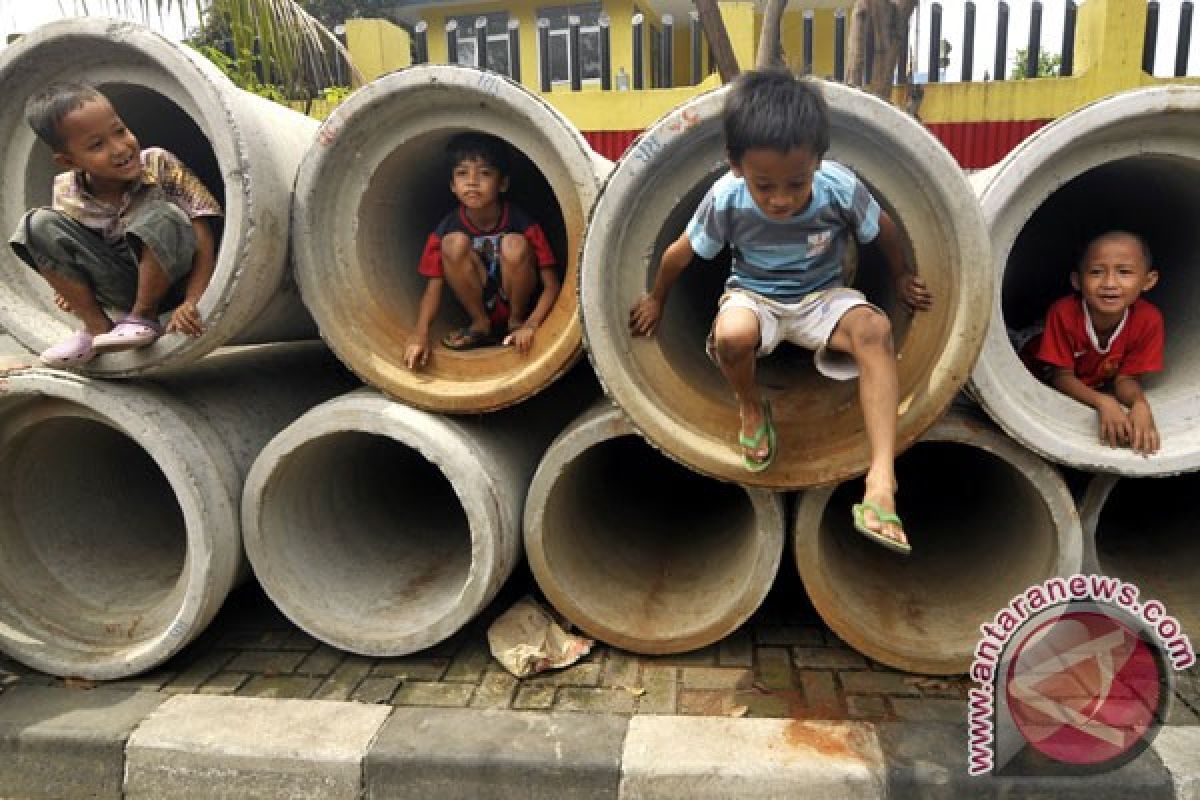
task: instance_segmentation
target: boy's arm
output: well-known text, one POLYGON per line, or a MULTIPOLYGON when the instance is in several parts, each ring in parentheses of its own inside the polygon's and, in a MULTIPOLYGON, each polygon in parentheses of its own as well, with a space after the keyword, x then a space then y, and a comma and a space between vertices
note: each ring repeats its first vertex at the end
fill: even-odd
POLYGON ((191 221, 196 241, 196 246, 185 288, 185 298, 173 312, 166 328, 166 332, 180 332, 190 336, 197 336, 204 332, 204 325, 198 311, 197 305, 203 293, 209 284, 215 269, 215 238, 210 225, 206 217, 194 217, 191 221))
POLYGON ((561 283, 553 265, 540 267, 540 274, 543 286, 541 294, 535 307, 521 326, 508 334, 503 341, 505 345, 515 345, 520 353, 524 353, 528 351, 533 339, 533 332, 539 328, 549 314, 561 291, 561 283))
POLYGON ((1151 455, 1159 450, 1160 440, 1150 407, 1146 399, 1138 377, 1129 375, 1118 375, 1114 381, 1114 390, 1117 400, 1129 408, 1130 434, 1129 444, 1134 451, 1144 455, 1151 455))
POLYGON ((440 305, 444 277, 430 277, 420 302, 416 324, 406 346, 405 355, 405 366, 412 370, 427 365, 430 350, 429 341, 429 331, 440 305))
POLYGON ((1100 438, 1103 443, 1115 447, 1129 443, 1131 426, 1129 417, 1115 397, 1091 388, 1078 379, 1071 369, 1056 367, 1052 380, 1053 386, 1064 394, 1095 409, 1100 416, 1100 438))
POLYGON ((675 282, 692 261, 695 254, 686 230, 682 235, 666 248, 660 261, 653 288, 638 298, 630 312, 630 327, 634 336, 652 335, 661 317, 662 310, 668 295, 675 282))
POLYGON ((932 306, 933 298, 923 280, 917 276, 914 269, 907 263, 897 227, 887 212, 881 209, 879 216, 879 231, 877 242, 884 257, 895 284, 900 299, 912 310, 919 311, 929 310, 932 306))

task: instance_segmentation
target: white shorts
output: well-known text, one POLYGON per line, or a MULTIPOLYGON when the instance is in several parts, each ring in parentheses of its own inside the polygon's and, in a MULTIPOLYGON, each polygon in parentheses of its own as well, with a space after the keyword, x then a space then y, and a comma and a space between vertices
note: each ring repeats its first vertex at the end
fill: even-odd
MULTIPOLYGON (((851 288, 837 287, 809 294, 797 303, 781 303, 753 293, 739 290, 729 290, 721 297, 717 316, 731 308, 744 308, 754 312, 758 319, 760 332, 759 357, 767 356, 784 340, 815 352, 814 363, 820 373, 834 380, 849 380, 857 377, 859 372, 856 362, 850 353, 828 349, 828 341, 844 314, 858 306, 867 306, 882 314, 882 310, 870 303, 860 291, 851 288)), ((710 356, 715 355, 713 335, 710 331, 708 345, 710 356)))

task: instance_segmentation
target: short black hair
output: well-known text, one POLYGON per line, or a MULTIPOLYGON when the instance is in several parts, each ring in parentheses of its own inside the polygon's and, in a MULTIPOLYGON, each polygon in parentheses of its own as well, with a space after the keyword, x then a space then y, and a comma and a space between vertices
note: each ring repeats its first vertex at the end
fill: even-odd
POLYGON ((48 85, 28 99, 25 108, 26 120, 37 136, 56 152, 62 152, 66 142, 60 132, 61 123, 67 115, 77 110, 87 103, 97 99, 107 99, 104 94, 90 84, 82 82, 55 82, 48 85))
POLYGON ((1156 269, 1154 265, 1151 251, 1145 238, 1139 234, 1127 230, 1113 229, 1100 233, 1089 240, 1080 254, 1075 270, 1081 274, 1085 267, 1088 255, 1094 246, 1104 241, 1120 238, 1129 238, 1134 240, 1139 246, 1142 252, 1144 262, 1148 271, 1156 269))
POLYGON ((726 149, 731 163, 738 164, 748 149, 770 149, 784 154, 797 147, 806 150, 820 160, 829 148, 830 128, 828 107, 817 80, 809 78, 798 78, 787 69, 774 68, 742 72, 734 81, 726 101, 722 117, 726 149))
POLYGON ((450 172, 465 160, 480 160, 497 170, 502 177, 509 177, 510 171, 509 149, 506 142, 492 135, 471 132, 456 135, 447 143, 446 152, 450 172))

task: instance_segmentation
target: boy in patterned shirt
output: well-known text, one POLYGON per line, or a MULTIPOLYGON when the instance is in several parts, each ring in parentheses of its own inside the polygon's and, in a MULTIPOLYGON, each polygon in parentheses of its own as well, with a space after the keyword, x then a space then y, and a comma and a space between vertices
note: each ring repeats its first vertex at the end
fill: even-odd
POLYGON ((160 148, 142 149, 104 94, 86 83, 53 83, 31 98, 26 107, 26 119, 40 139, 52 148, 55 163, 70 170, 55 176, 51 207, 28 211, 9 242, 17 255, 39 273, 56 292, 56 303, 82 320, 83 329, 41 353, 41 361, 49 366, 67 367, 86 363, 99 354, 147 346, 165 331, 158 319, 160 304, 174 305, 165 330, 198 337, 205 329, 196 306, 215 269, 215 239, 208 218, 222 216, 221 207, 196 176, 172 154, 160 148), (106 308, 123 312, 114 325, 106 308))
POLYGON ((695 256, 712 260, 727 244, 733 248, 732 269, 709 338, 709 352, 734 390, 741 417, 739 440, 746 469, 757 472, 767 469, 775 456, 776 438, 769 407, 755 381, 755 358, 768 355, 783 339, 816 351, 815 366, 826 376, 842 380, 860 376, 859 393, 871 455, 863 501, 851 508, 855 529, 881 546, 905 554, 911 550, 895 507, 896 482, 894 464, 898 390, 890 320, 857 290, 843 286, 841 257, 850 234, 863 243, 877 240, 895 281, 899 298, 912 309, 928 310, 933 300, 925 285, 907 265, 896 226, 851 170, 823 158, 831 138, 828 110, 818 84, 781 69, 744 72, 732 85, 723 113, 724 138, 731 171, 716 182, 704 198, 684 233, 664 250, 652 291, 641 296, 629 313, 633 335, 653 334, 670 288, 695 256), (855 364, 840 364, 830 350, 850 355, 855 364))

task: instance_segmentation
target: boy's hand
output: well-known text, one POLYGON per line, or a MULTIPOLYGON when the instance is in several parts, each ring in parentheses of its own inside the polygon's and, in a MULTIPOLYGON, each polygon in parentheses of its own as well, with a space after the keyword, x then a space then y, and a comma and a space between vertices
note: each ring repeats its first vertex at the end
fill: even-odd
POLYGON ((514 346, 520 354, 524 354, 528 352, 532 344, 534 338, 535 328, 526 324, 518 327, 510 331, 502 342, 506 346, 514 346))
POLYGON ((63 311, 70 313, 72 310, 68 301, 59 293, 55 291, 54 302, 57 307, 63 311))
POLYGON ((428 362, 430 348, 427 336, 420 336, 415 334, 410 337, 405 351, 404 362, 406 367, 411 370, 426 366, 428 362))
POLYGON ((1134 403, 1128 415, 1131 432, 1130 445, 1134 451, 1144 456, 1149 456, 1158 451, 1160 444, 1159 436, 1149 404, 1144 399, 1134 403))
POLYGON ((932 295, 926 286, 923 280, 913 273, 907 271, 897 279, 897 293, 904 304, 914 311, 927 311, 932 307, 933 301, 932 295))
POLYGON ((192 337, 196 337, 204 333, 205 327, 197 309, 195 301, 186 300, 174 310, 164 332, 179 332, 192 337))
POLYGON ((652 295, 646 292, 635 303, 630 312, 629 322, 631 331, 634 336, 648 336, 653 334, 661 317, 663 304, 652 295))
POLYGON ((1124 446, 1130 442, 1131 432, 1131 425, 1130 418, 1115 398, 1105 396, 1099 403, 1097 409, 1100 416, 1100 438, 1103 443, 1113 447, 1124 446))

